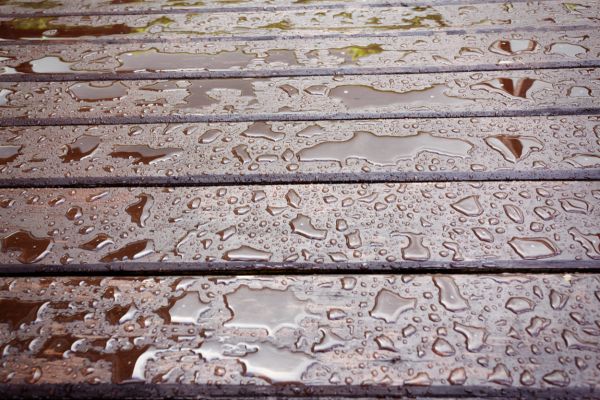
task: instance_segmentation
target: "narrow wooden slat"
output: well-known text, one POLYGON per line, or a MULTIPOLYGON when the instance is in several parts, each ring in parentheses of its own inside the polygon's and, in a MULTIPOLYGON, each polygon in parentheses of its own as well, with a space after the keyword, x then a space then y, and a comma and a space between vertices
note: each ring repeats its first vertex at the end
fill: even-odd
POLYGON ((379 76, 375 75, 286 78, 253 78, 202 80, 83 82, 44 82, 0 83, 1 125, 45 125, 107 123, 193 122, 270 120, 313 120, 322 119, 478 116, 496 116, 591 113, 600 111, 598 99, 600 89, 596 83, 600 75, 598 69, 501 71, 462 73, 397 75, 379 76))
POLYGON ((501 3, 462 5, 450 5, 415 7, 357 7, 347 11, 323 8, 306 11, 285 10, 276 12, 251 11, 238 13, 225 12, 177 14, 89 16, 22 18, 0 18, 0 38, 6 40, 40 40, 52 39, 69 40, 165 39, 227 37, 260 38, 294 36, 382 34, 395 35, 409 31, 442 31, 465 29, 473 32, 494 30, 513 31, 519 28, 548 29, 559 29, 564 26, 597 26, 600 13, 594 0, 584 0, 572 10, 559 1, 548 1, 533 3, 517 2, 508 6, 501 3))
POLYGON ((0 338, 3 354, 0 376, 4 399, 38 395, 77 398, 153 398, 215 395, 248 397, 264 395, 323 396, 492 396, 546 398, 594 398, 598 396, 599 368, 600 275, 539 275, 349 276, 307 276, 124 278, 21 278, 0 280, 0 338))
MULTIPOLYGON (((598 227, 600 182, 525 182, 500 183, 450 183, 303 185, 178 188, 8 189, 1 191, 2 214, 0 268, 3 273, 128 270, 227 270, 245 269, 262 270, 288 268, 313 270, 411 268, 446 268, 451 265, 467 268, 590 268, 599 266, 598 227)), ((123 156, 141 157, 132 149, 121 149, 123 156)))
POLYGON ((579 179, 600 178, 600 156, 597 143, 600 132, 600 115, 589 116, 394 120, 361 120, 343 121, 128 125, 21 127, 0 128, 0 186, 129 185, 217 184, 228 183, 358 181, 414 180, 579 179), (174 152, 170 157, 143 160, 123 156, 119 150, 134 145, 143 153, 174 152))
POLYGON ((594 30, 587 30, 535 33, 498 33, 463 35, 441 33, 427 36, 415 36, 331 39, 326 41, 319 39, 207 42, 104 44, 92 43, 86 46, 74 46, 52 43, 35 46, 4 46, 0 55, 0 80, 8 80, 139 79, 272 76, 315 75, 326 75, 346 73, 373 73, 440 72, 509 69, 600 66, 600 39, 594 30))
MULTIPOLYGON (((147 14, 151 13, 184 11, 193 12, 210 12, 227 11, 234 12, 256 10, 278 11, 284 9, 297 9, 328 8, 335 9, 355 7, 408 6, 419 7, 431 5, 456 4, 465 5, 481 3, 476 0, 430 0, 426 1, 416 0, 305 0, 236 0, 232 1, 214 0, 166 0, 145 0, 141 1, 129 0, 80 0, 76 2, 65 0, 1 0, 0 5, 0 15, 21 15, 25 16, 48 15, 128 14, 147 14)), ((486 0, 486 3, 502 2, 504 0, 486 0)), ((524 0, 517 0, 513 2, 526 1, 524 0)))

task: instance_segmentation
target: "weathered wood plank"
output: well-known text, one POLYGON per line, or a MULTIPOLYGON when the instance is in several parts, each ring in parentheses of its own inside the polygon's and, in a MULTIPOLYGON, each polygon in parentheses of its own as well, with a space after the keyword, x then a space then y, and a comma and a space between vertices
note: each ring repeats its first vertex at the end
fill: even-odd
POLYGON ((348 11, 332 9, 296 10, 285 10, 274 12, 252 11, 236 13, 227 12, 150 15, 130 15, 17 18, 0 18, 0 38, 6 40, 70 40, 165 39, 227 37, 258 38, 305 37, 323 35, 349 35, 380 34, 394 35, 409 31, 444 31, 462 29, 474 32, 496 30, 513 31, 524 28, 543 29, 558 29, 565 26, 584 26, 597 27, 600 11, 593 0, 584 0, 573 9, 564 6, 561 1, 549 1, 530 3, 512 3, 510 7, 500 3, 414 7, 358 7, 348 11))
POLYGON ((11 187, 76 185, 81 186, 116 185, 148 185, 283 182, 455 180, 573 179, 600 178, 600 156, 598 149, 600 130, 600 115, 588 116, 394 120, 319 121, 313 122, 206 123, 189 124, 11 127, 0 128, 0 186, 11 187), (139 151, 148 153, 173 152, 171 157, 142 162, 138 159, 123 157, 118 151, 125 146, 138 146, 139 151))
POLYGON ((0 376, 4 398, 27 395, 108 398, 145 398, 220 395, 369 396, 432 395, 573 398, 593 398, 598 396, 599 368, 600 275, 539 275, 349 276, 180 277, 160 278, 21 278, 0 280, 0 344, 3 354, 0 376))
MULTIPOLYGON (((0 15, 21 15, 25 16, 48 15, 87 15, 110 14, 142 14, 183 11, 201 13, 227 11, 233 12, 257 10, 267 11, 276 11, 284 9, 298 9, 329 8, 333 9, 362 7, 403 6, 424 6, 450 4, 468 5, 481 3, 476 0, 430 0, 426 1, 418 0, 306 0, 207 0, 166 0, 80 0, 75 3, 71 1, 59 0, 0 0, 0 15)), ((486 0, 486 3, 502 2, 505 0, 486 0)), ((516 0, 515 3, 526 0, 516 0)))
MULTIPOLYGON (((598 230, 600 182, 526 182, 451 183, 303 185, 176 188, 8 189, 0 191, 2 210, 0 269, 4 273, 129 270, 262 270, 283 268, 321 270, 345 269, 436 268, 458 267, 491 269, 500 268, 587 268, 599 266, 598 230)), ((119 154, 141 158, 134 149, 122 148, 119 154)))
POLYGON ((422 117, 482 116, 507 116, 553 114, 600 113, 600 79, 600 69, 583 69, 557 70, 490 71, 469 73, 420 74, 408 75, 369 75, 281 78, 249 78, 201 80, 82 82, 39 82, 0 83, 0 125, 55 125, 66 124, 120 123, 248 121, 257 120, 296 120, 422 117))
POLYGON ((0 52, 0 80, 20 80, 147 79, 222 77, 255 77, 370 73, 375 74, 417 72, 447 72, 510 69, 600 66, 600 39, 594 30, 587 30, 535 33, 497 33, 465 35, 440 33, 423 36, 379 37, 365 38, 270 40, 250 42, 246 41, 202 42, 104 44, 92 43, 85 46, 69 46, 62 44, 46 43, 35 46, 5 45, 0 52))

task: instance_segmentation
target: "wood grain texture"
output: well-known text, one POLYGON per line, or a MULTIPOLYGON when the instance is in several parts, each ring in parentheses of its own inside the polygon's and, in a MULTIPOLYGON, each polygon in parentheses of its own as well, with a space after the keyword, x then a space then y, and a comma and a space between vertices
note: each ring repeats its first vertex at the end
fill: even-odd
POLYGON ((99 398, 218 395, 232 396, 273 395, 315 396, 319 395, 390 396, 411 395, 541 397, 558 398, 597 397, 599 377, 600 276, 596 275, 540 275, 302 276, 128 278, 20 278, 0 280, 0 344, 3 354, 0 378, 5 397, 62 394, 99 398))
POLYGON ((548 1, 532 3, 518 2, 507 5, 496 3, 461 5, 378 7, 357 7, 349 10, 329 9, 266 11, 251 11, 235 13, 223 12, 176 14, 39 17, 33 19, 26 17, 0 18, 0 38, 8 41, 71 40, 142 40, 194 38, 239 37, 243 39, 256 38, 306 37, 328 35, 366 35, 381 34, 394 36, 411 32, 464 30, 475 32, 496 30, 513 31, 517 29, 552 30, 564 27, 597 27, 599 12, 594 0, 583 0, 574 6, 566 7, 559 1, 548 1))
POLYGON ((583 179, 600 177, 600 156, 597 149, 600 136, 600 116, 587 116, 444 119, 363 120, 343 121, 167 124, 77 126, 17 127, 0 128, 0 148, 3 152, 0 168, 0 186, 11 187, 75 185, 80 186, 119 185, 163 185, 283 182, 391 181, 545 179, 583 179), (118 151, 136 145, 139 152, 156 153, 157 158, 144 161, 118 151))
POLYGON ((473 34, 466 36, 452 32, 415 36, 323 39, 309 39, 204 42, 192 41, 117 44, 91 43, 85 47, 51 43, 45 43, 34 46, 4 45, 0 54, 0 80, 7 81, 40 80, 46 81, 96 79, 142 79, 229 77, 255 77, 373 73, 378 74, 428 72, 446 72, 508 69, 565 68, 600 66, 600 42, 595 29, 549 32, 502 32, 473 34))
POLYGON ((374 75, 283 78, 251 78, 200 80, 81 82, 38 82, 0 83, 0 104, 3 111, 0 117, 0 125, 57 125, 66 124, 241 121, 272 120, 306 120, 333 119, 477 116, 503 116, 553 114, 582 114, 600 111, 598 79, 600 75, 598 68, 557 70, 492 71, 468 73, 397 75, 374 75))
POLYGON ((600 185, 597 181, 539 182, 480 183, 344 184, 178 188, 8 189, 0 191, 2 214, 0 268, 3 273, 51 273, 75 271, 181 271, 292 270, 325 271, 348 269, 358 270, 471 268, 493 270, 499 268, 595 268, 599 267, 598 229, 600 185))

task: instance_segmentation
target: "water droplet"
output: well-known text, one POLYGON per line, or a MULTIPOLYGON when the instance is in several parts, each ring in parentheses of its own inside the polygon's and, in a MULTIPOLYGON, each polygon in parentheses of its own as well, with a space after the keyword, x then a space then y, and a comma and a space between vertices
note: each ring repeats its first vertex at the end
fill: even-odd
POLYGON ((272 253, 253 248, 249 246, 243 245, 236 249, 231 250, 226 252, 223 258, 229 261, 269 261, 272 255, 272 253))
POLYGON ((386 289, 381 289, 377 295, 375 300, 375 304, 373 308, 369 313, 373 318, 384 320, 387 323, 394 323, 402 313, 412 310, 416 307, 417 302, 417 298, 406 298, 399 295, 386 289))
POLYGON ((327 235, 327 230, 323 229, 318 229, 313 226, 310 218, 305 215, 301 214, 297 214, 295 218, 290 221, 290 224, 292 229, 292 233, 296 233, 307 238, 311 239, 320 240, 324 240, 327 235))
POLYGON ((463 311, 468 309, 469 305, 466 299, 462 295, 454 279, 448 276, 437 276, 432 278, 434 283, 439 291, 439 302, 448 310, 454 312, 463 311))
POLYGON ((408 245, 402 249, 402 255, 405 260, 420 261, 425 261, 429 260, 430 256, 430 252, 428 248, 423 244, 423 234, 405 233, 401 233, 408 238, 408 245))
POLYGON ((466 346, 468 351, 473 352, 478 352, 485 346, 488 333, 486 329, 481 327, 470 326, 455 322, 454 325, 454 330, 464 336, 466 340, 466 346))
POLYGON ((535 303, 527 298, 521 297, 511 297, 505 305, 506 308, 516 314, 521 314, 527 312, 533 311, 535 308, 535 303))
POLYGON ((530 238, 525 238, 513 237, 508 243, 518 255, 527 260, 532 260, 551 257, 559 255, 560 251, 554 243, 550 239, 538 237, 530 238))
POLYGON ((480 196, 476 195, 466 197, 455 203, 451 204, 451 207, 458 211, 467 216, 472 216, 472 217, 481 215, 483 213, 483 209, 479 201, 479 197, 480 196))

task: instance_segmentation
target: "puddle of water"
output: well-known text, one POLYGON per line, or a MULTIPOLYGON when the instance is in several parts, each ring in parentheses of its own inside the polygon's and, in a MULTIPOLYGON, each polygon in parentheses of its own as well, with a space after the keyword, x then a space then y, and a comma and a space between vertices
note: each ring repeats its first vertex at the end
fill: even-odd
POLYGON ((116 158, 133 159, 132 164, 136 165, 139 164, 154 164, 159 162, 168 160, 182 153, 183 149, 179 148, 163 148, 155 149, 145 145, 115 145, 112 152, 110 154, 111 157, 116 158))
POLYGON ((471 89, 478 90, 482 89, 492 93, 498 93, 506 97, 513 98, 531 99, 532 94, 542 90, 550 89, 553 87, 550 83, 539 80, 528 78, 497 78, 490 80, 471 85, 471 89))
POLYGON ((345 105, 348 110, 357 110, 372 107, 388 107, 395 104, 407 104, 419 106, 428 106, 432 104, 457 105, 472 104, 472 100, 450 96, 445 94, 448 87, 442 84, 437 84, 423 89, 400 92, 376 89, 370 86, 364 85, 344 85, 335 87, 329 91, 329 96, 333 99, 338 100, 345 105))
POLYGON ((196 54, 179 52, 175 53, 162 52, 155 48, 151 49, 121 53, 117 58, 121 65, 115 71, 128 72, 157 72, 172 71, 176 72, 189 71, 202 71, 212 69, 221 69, 242 68, 248 66, 252 61, 256 59, 256 55, 246 53, 240 50, 230 51, 224 51, 214 54, 196 54))
POLYGON ((74 84, 68 88, 69 91, 76 100, 88 102, 108 101, 120 99, 127 94, 129 88, 121 82, 111 82, 107 83, 93 82, 86 82, 84 83, 78 83, 74 84))
POLYGON ((131 222, 136 223, 140 227, 144 227, 146 221, 150 215, 150 211, 154 203, 154 198, 150 195, 143 193, 135 197, 139 200, 135 203, 130 205, 125 209, 126 213, 130 215, 131 219, 131 222))
POLYGON ((561 252, 558 248, 550 239, 544 238, 524 238, 514 237, 508 242, 518 255, 527 260, 532 260, 557 256, 561 252))
POLYGON ((102 139, 96 136, 86 135, 82 135, 77 138, 70 144, 66 146, 66 153, 60 156, 64 163, 68 163, 74 161, 79 161, 88 157, 92 156, 100 144, 102 139))
POLYGON ((79 246, 79 248, 89 251, 97 251, 111 244, 115 244, 111 237, 104 233, 100 233, 92 239, 85 243, 79 246))
POLYGON ((354 133, 350 140, 335 142, 323 142, 311 147, 300 150, 297 154, 300 161, 335 161, 341 164, 350 159, 361 159, 375 165, 395 165, 399 160, 413 159, 423 152, 428 152, 451 157, 468 157, 473 146, 470 142, 460 139, 438 137, 426 132, 420 132, 416 135, 406 136, 378 136, 370 132, 360 131, 354 133))
POLYGON ((559 43, 554 43, 550 45, 547 51, 548 54, 557 54, 562 55, 568 57, 578 57, 579 55, 587 53, 589 50, 588 48, 578 45, 567 43, 557 42, 559 43))
POLYGON ((253 248, 249 246, 243 245, 243 246, 226 252, 223 258, 228 261, 263 261, 265 262, 270 260, 272 253, 253 248))
POLYGON ((15 71, 21 73, 70 73, 74 72, 72 66, 76 62, 67 62, 60 57, 56 56, 46 56, 41 58, 25 62, 20 64, 14 68, 15 71))
POLYGON ((490 51, 498 54, 507 55, 517 55, 521 54, 532 53, 536 51, 539 47, 539 43, 533 40, 521 39, 512 39, 510 40, 499 40, 493 43, 489 48, 490 51))
POLYGON ((541 151, 544 147, 542 142, 536 138, 527 136, 496 135, 485 139, 486 144, 501 154, 504 159, 510 162, 515 163, 527 157, 532 151, 541 151))
POLYGON ((23 146, 17 145, 0 145, 0 165, 5 165, 15 160, 21 154, 21 150, 23 146))
POLYGON ((370 316, 374 318, 383 320, 387 323, 394 323, 402 313, 415 309, 417 302, 417 298, 407 298, 385 289, 380 290, 375 299, 375 304, 369 313, 370 316))
POLYGON ((152 240, 140 240, 128 244, 119 249, 109 253, 104 256, 100 261, 108 263, 118 261, 132 260, 136 260, 141 258, 154 252, 154 246, 152 240))
POLYGON ((308 315, 306 311, 307 303, 296 298, 292 291, 288 289, 284 290, 277 290, 268 288, 256 289, 252 289, 247 286, 241 286, 233 292, 224 296, 225 303, 227 307, 231 312, 232 316, 224 325, 234 327, 248 329, 265 329, 269 335, 273 335, 279 330, 285 327, 294 329, 299 328, 299 323, 304 317, 308 315))
POLYGON ((36 237, 31 232, 20 230, 4 237, 0 241, 2 253, 6 253, 10 251, 15 251, 20 253, 17 259, 19 262, 27 264, 38 262, 48 255, 53 245, 53 240, 49 237, 36 237))

